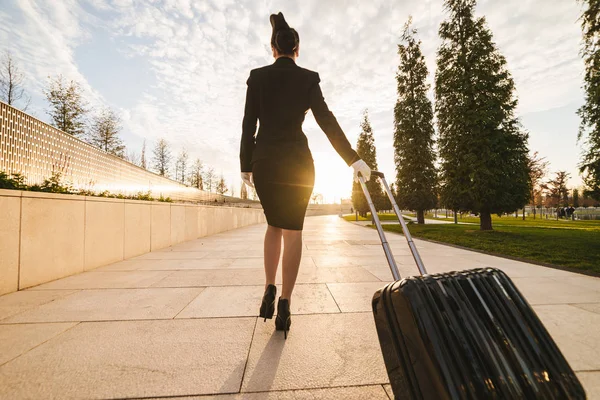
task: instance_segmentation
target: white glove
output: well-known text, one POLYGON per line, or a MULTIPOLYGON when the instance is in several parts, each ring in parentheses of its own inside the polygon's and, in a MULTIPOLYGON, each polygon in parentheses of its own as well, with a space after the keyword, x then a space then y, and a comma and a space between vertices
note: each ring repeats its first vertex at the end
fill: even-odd
POLYGON ((254 186, 252 176, 252 172, 241 172, 241 178, 246 185, 252 188, 254 188, 254 186))
POLYGON ((367 164, 361 159, 352 164, 351 166, 354 170, 354 180, 355 182, 359 182, 358 177, 358 172, 360 172, 366 182, 370 180, 371 172, 371 170, 367 164))

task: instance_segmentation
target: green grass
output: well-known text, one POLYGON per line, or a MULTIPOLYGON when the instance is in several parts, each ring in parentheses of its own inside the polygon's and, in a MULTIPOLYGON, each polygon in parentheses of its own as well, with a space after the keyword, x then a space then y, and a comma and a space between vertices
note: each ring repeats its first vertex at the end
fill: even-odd
MULTIPOLYGON (((522 217, 516 218, 513 216, 502 216, 504 217, 492 216, 492 223, 493 227, 500 226, 533 227, 541 227, 567 229, 600 229, 600 220, 579 220, 573 221, 571 220, 550 218, 549 220, 537 218, 536 219, 530 218, 522 219, 522 217)), ((459 223, 469 223, 479 225, 479 217, 466 217, 457 219, 459 223)), ((437 220, 448 221, 454 221, 454 218, 437 218, 437 220)), ((428 217, 430 219, 434 219, 436 218, 428 217)))
MULTIPOLYGON (((518 225, 517 221, 507 222, 511 218, 501 217, 502 221, 494 220, 494 231, 481 232, 478 226, 455 224, 408 225, 412 236, 461 246, 483 251, 501 256, 507 256, 585 271, 600 273, 600 223, 596 221, 553 221, 537 220, 537 226, 521 220, 522 225, 518 225)), ((383 225, 386 231, 402 232, 400 225, 383 225)))
MULTIPOLYGON (((395 214, 384 214, 378 213, 377 215, 379 216, 380 220, 397 220, 397 218, 395 214)), ((356 216, 354 215, 345 215, 343 218, 347 221, 356 221, 356 216)), ((358 216, 358 221, 369 221, 371 220, 370 213, 368 213, 366 218, 364 218, 360 216, 358 216)), ((405 215, 411 215, 409 214, 402 214, 405 215)))

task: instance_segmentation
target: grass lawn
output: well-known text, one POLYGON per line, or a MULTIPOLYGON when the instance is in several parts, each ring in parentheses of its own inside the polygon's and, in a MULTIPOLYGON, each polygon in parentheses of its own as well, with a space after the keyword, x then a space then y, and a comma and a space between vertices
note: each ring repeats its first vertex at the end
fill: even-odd
MULTIPOLYGON (((380 220, 397 220, 396 216, 394 213, 390 214, 384 214, 378 213, 380 220)), ((345 215, 343 218, 347 221, 356 221, 356 216, 354 215, 345 215)), ((364 218, 360 216, 358 216, 358 221, 369 221, 371 220, 370 213, 368 213, 366 218, 364 218)), ((412 215, 409 213, 403 213, 403 215, 412 215)))
MULTIPOLYGON (((425 225, 409 224, 410 231, 413 236, 461 246, 483 251, 501 256, 503 255, 575 269, 592 272, 600 274, 600 221, 555 221, 537 220, 536 224, 529 220, 525 221, 503 217, 493 220, 494 231, 481 232, 478 225, 433 224, 425 225)), ((385 230, 402 233, 401 225, 383 225, 385 230)), ((479 222, 476 217, 474 222, 479 222)))

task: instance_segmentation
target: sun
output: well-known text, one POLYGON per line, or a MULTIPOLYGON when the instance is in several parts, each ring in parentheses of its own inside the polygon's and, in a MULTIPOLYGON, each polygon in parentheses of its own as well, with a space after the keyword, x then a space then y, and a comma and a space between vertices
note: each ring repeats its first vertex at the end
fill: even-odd
POLYGON ((315 184, 313 192, 313 196, 318 194, 322 195, 323 203, 339 203, 341 199, 347 199, 351 197, 352 183, 352 168, 348 167, 339 156, 330 152, 323 152, 313 151, 313 156, 315 168, 315 184))

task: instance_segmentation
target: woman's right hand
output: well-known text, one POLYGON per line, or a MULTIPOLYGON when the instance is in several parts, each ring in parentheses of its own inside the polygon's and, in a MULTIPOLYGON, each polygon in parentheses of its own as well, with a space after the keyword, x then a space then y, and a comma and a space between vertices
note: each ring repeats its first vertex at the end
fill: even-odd
POLYGON ((252 172, 241 172, 241 178, 246 185, 252 188, 254 188, 254 186, 252 176, 252 172))
POLYGON ((359 183, 358 174, 360 172, 366 182, 370 180, 371 170, 367 164, 361 159, 352 164, 351 166, 354 170, 354 181, 359 183))

